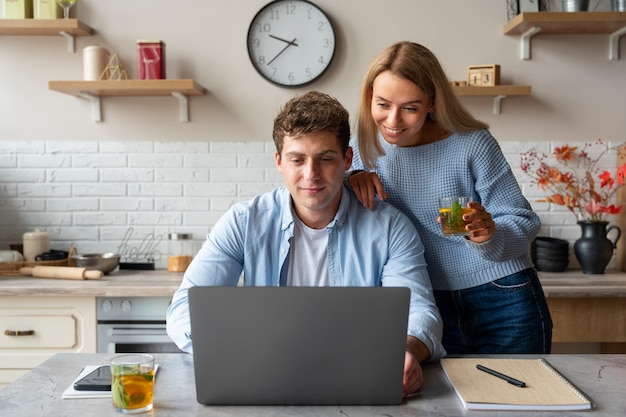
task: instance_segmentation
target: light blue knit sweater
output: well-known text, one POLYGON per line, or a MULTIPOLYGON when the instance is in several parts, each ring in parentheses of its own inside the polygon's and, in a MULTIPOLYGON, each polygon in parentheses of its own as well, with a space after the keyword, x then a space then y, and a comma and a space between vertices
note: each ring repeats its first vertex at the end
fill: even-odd
MULTIPOLYGON (((381 136, 379 140, 387 154, 376 159, 376 170, 389 196, 388 201, 408 215, 418 230, 426 250, 425 255, 432 284, 435 290, 453 290, 469 288, 495 280, 533 266, 529 253, 530 244, 540 229, 540 221, 525 198, 497 142, 487 130, 479 130, 468 133, 453 134, 444 140, 416 147, 398 147, 387 143, 381 136), (477 244, 461 236, 443 237, 440 226, 436 219, 438 212, 438 196, 468 195, 481 203, 492 216, 496 224, 496 232, 488 242, 477 244)), ((351 142, 355 154, 351 169, 364 169, 358 150, 356 137, 351 142)))

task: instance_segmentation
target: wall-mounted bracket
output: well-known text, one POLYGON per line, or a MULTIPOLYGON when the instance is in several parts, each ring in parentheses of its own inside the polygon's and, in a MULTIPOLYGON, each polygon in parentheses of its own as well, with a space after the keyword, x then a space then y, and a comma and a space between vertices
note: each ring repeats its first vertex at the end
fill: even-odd
MULTIPOLYGON (((92 120, 95 122, 102 122, 101 101, 101 97, 87 92, 80 92, 79 96, 88 100, 91 101, 92 107, 92 120)), ((188 96, 178 91, 175 91, 171 93, 173 97, 177 98, 179 102, 179 116, 180 122, 189 122, 189 103, 188 96)))
POLYGON ((626 27, 625 27, 615 32, 610 35, 609 50, 609 60, 619 60, 619 46, 620 38, 626 34, 626 27))
POLYGON ((75 51, 75 36, 65 31, 60 31, 59 33, 67 39, 67 45, 68 53, 74 53, 75 51))
POLYGON ((501 112, 501 101, 508 96, 505 95, 498 95, 494 97, 494 101, 493 114, 500 114, 501 112))
POLYGON ((521 53, 521 60, 530 60, 530 43, 532 36, 541 31, 541 27, 534 26, 529 29, 521 35, 520 43, 521 53))
POLYGON ((180 122, 189 122, 189 115, 188 96, 182 93, 177 91, 173 91, 171 95, 179 100, 179 116, 180 122))
POLYGON ((101 103, 101 97, 86 92, 82 92, 78 94, 81 97, 90 100, 92 105, 92 120, 95 122, 102 122, 101 103))

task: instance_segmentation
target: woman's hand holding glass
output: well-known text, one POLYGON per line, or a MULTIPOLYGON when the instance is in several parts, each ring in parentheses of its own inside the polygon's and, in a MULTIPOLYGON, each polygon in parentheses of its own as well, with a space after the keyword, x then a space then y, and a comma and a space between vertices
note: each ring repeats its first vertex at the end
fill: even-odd
POLYGON ((476 243, 483 243, 491 239, 496 230, 495 223, 492 219, 491 214, 485 210, 485 209, 479 202, 473 201, 468 203, 468 207, 472 209, 472 213, 463 215, 464 219, 471 222, 467 227, 468 231, 470 231, 469 238, 472 241, 476 243))

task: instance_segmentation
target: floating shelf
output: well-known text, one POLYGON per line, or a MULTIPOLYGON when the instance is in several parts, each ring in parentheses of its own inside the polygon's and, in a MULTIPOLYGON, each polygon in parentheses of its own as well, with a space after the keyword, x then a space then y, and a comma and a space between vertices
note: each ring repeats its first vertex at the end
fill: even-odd
POLYGON ((501 101, 508 96, 531 95, 531 86, 525 85, 499 85, 495 86, 483 86, 479 87, 471 86, 453 86, 453 89, 458 96, 494 96, 494 105, 493 114, 500 114, 501 110, 501 101))
POLYGON ((35 36, 55 36, 60 35, 66 37, 68 42, 68 52, 72 53, 75 52, 75 43, 74 38, 77 36, 91 36, 94 31, 92 28, 76 19, 0 19, 0 35, 35 36))
POLYGON ((524 12, 511 19, 504 27, 502 32, 506 35, 521 35, 521 59, 526 60, 530 59, 530 40, 536 33, 547 34, 610 34, 609 57, 610 61, 619 59, 619 38, 626 34, 626 13, 622 12, 524 12))
POLYGON ((180 122, 189 122, 188 96, 198 96, 206 94, 206 89, 191 79, 166 79, 164 80, 108 80, 86 81, 49 81, 49 89, 71 95, 88 99, 92 102, 92 119, 96 122, 102 121, 101 110, 101 97, 108 96, 173 96, 179 100, 180 122))

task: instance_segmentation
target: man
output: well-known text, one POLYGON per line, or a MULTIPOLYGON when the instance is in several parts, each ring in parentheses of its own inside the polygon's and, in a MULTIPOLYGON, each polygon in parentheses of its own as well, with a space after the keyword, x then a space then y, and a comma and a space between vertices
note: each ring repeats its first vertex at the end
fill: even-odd
POLYGON ((237 285, 242 271, 244 286, 372 286, 409 287, 411 296, 403 388, 405 396, 420 388, 423 381, 421 362, 439 358, 444 353, 441 344, 442 327, 441 318, 435 304, 423 254, 424 249, 416 230, 407 217, 387 203, 377 202, 373 212, 364 207, 343 183, 345 173, 352 164, 352 150, 349 146, 350 132, 348 112, 333 97, 317 92, 310 92, 286 102, 276 118, 273 132, 276 165, 286 185, 258 196, 248 202, 235 204, 216 224, 202 248, 188 268, 167 312, 167 332, 172 339, 183 351, 192 352, 187 291, 191 286, 237 285))

